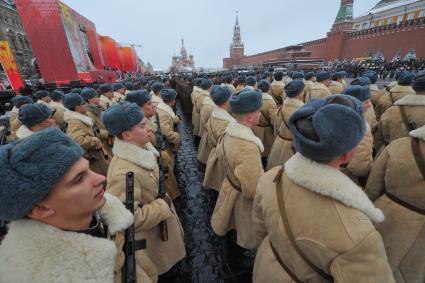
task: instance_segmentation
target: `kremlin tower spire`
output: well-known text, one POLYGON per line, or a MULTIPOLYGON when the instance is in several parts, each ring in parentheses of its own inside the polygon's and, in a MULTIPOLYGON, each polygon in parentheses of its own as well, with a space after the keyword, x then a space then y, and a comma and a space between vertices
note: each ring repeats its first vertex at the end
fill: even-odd
POLYGON ((240 60, 239 59, 244 57, 244 45, 241 39, 240 27, 238 17, 238 12, 236 12, 236 19, 233 31, 233 40, 231 44, 230 45, 230 58, 232 58, 233 62, 236 63, 240 60))
POLYGON ((341 0, 341 5, 337 15, 331 31, 333 32, 338 31, 348 31, 353 30, 353 23, 354 25, 353 17, 353 4, 354 0, 341 0))

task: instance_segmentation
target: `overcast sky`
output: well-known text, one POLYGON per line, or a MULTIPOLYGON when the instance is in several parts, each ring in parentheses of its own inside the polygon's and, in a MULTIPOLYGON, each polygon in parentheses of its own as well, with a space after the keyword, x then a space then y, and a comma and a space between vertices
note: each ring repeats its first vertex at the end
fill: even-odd
MULTIPOLYGON (((110 36, 119 42, 141 44, 142 48, 136 49, 139 56, 145 63, 149 62, 157 69, 167 69, 171 64, 171 56, 180 53, 181 40, 183 36, 187 52, 194 55, 196 67, 222 67, 222 58, 229 56, 229 45, 232 41, 236 10, 239 11, 239 21, 241 28, 241 36, 245 46, 245 54, 249 55, 324 37, 331 27, 340 6, 340 0, 270 0, 266 1, 218 0, 152 0, 148 1, 132 0, 61 0, 66 4, 96 24, 98 34, 110 36)), ((354 0, 354 16, 367 13, 379 0, 354 0)))

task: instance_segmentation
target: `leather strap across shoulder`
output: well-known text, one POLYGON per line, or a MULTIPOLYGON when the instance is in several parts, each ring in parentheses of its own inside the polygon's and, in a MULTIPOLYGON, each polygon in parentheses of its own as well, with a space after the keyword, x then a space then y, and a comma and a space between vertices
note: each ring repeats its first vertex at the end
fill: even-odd
MULTIPOLYGON (((297 253, 303 260, 307 265, 317 273, 324 279, 333 282, 333 277, 326 273, 312 262, 308 258, 297 245, 296 241, 291 229, 287 216, 284 199, 282 187, 282 178, 284 170, 283 165, 275 177, 274 181, 276 184, 276 195, 282 222, 285 229, 287 235, 293 247, 297 253)), ((293 278, 296 282, 298 281, 293 278)))

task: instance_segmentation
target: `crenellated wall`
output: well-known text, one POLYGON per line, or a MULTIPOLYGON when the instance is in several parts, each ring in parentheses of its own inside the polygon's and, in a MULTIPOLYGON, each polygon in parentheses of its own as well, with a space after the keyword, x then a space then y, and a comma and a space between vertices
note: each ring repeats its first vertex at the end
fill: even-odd
MULTIPOLYGON (((399 23, 359 31, 349 32, 341 31, 329 32, 325 38, 302 43, 305 51, 311 51, 311 58, 320 58, 326 61, 330 61, 347 59, 350 60, 354 58, 364 57, 379 51, 383 52, 385 59, 392 60, 399 50, 401 58, 405 56, 411 48, 415 49, 418 58, 425 58, 425 17, 399 23)), ((232 65, 257 65, 265 62, 282 58, 284 56, 286 47, 278 49, 243 57, 236 60, 225 60, 224 65, 227 68, 232 65)))

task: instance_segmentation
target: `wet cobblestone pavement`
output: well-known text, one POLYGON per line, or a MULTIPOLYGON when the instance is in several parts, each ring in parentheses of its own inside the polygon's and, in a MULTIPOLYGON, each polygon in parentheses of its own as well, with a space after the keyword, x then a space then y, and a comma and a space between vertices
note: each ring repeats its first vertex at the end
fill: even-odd
POLYGON ((197 161, 196 157, 197 149, 192 132, 191 117, 183 115, 179 103, 177 109, 183 120, 179 127, 179 131, 181 139, 181 148, 177 155, 175 169, 176 176, 178 180, 181 192, 181 196, 173 202, 182 223, 185 234, 185 241, 187 254, 186 258, 179 263, 167 274, 159 279, 159 283, 178 282, 190 283, 207 282, 251 282, 251 276, 252 260, 241 259, 242 264, 249 267, 235 269, 232 263, 232 269, 229 265, 227 254, 227 243, 226 238, 217 236, 213 231, 210 224, 210 217, 212 214, 217 194, 209 190, 207 191, 202 188, 203 175, 203 169, 197 161))

